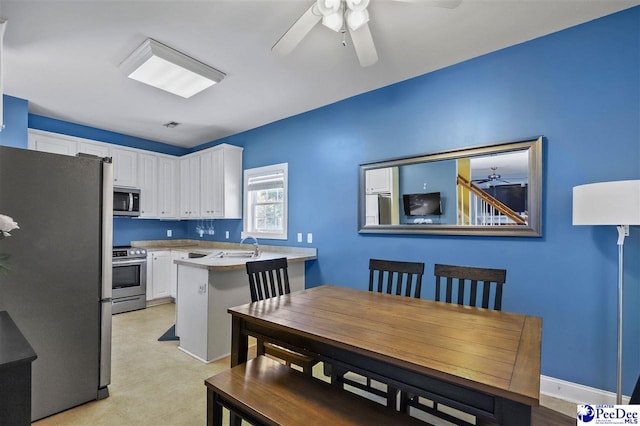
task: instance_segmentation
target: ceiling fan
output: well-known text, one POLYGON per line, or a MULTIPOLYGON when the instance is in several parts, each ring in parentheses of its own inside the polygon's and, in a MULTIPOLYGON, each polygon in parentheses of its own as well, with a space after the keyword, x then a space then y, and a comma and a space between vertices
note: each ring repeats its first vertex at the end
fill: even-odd
POLYGON ((508 181, 501 179, 501 175, 496 173, 496 172, 498 168, 497 166, 495 167, 491 167, 492 174, 488 175, 486 179, 476 179, 472 181, 475 183, 482 184, 488 182, 492 183, 494 182, 498 182, 509 183, 508 181))
MULTIPOLYGON (((316 0, 309 8, 283 35, 272 48, 273 52, 282 56, 289 54, 311 30, 321 21, 323 25, 335 31, 343 34, 342 44, 346 46, 346 32, 348 31, 361 66, 365 67, 375 64, 378 59, 376 48, 368 25, 369 19, 368 7, 371 0, 316 0)), ((448 8, 456 8, 463 0, 392 0, 394 1, 410 3, 421 3, 432 6, 448 8)))

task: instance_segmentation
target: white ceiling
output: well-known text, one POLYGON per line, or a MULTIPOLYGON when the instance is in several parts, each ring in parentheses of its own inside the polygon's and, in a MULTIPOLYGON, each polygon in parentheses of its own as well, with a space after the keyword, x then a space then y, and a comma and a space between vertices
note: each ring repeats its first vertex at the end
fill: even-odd
POLYGON ((0 0, 0 14, 8 19, 4 43, 4 93, 29 100, 29 111, 36 114, 184 147, 191 147, 257 127, 493 51, 547 34, 640 4, 640 0, 464 0, 456 10, 433 7, 427 3, 409 3, 386 0, 370 0, 370 25, 380 59, 376 65, 361 69, 352 46, 341 46, 342 36, 320 25, 316 26, 289 56, 280 57, 271 53, 270 48, 298 17, 312 4, 312 0, 234 0, 116 1, 0 0), (187 100, 126 78, 118 68, 119 63, 148 37, 160 41, 226 73, 227 77, 220 83, 187 100), (172 130, 162 126, 168 121, 183 123, 172 130))

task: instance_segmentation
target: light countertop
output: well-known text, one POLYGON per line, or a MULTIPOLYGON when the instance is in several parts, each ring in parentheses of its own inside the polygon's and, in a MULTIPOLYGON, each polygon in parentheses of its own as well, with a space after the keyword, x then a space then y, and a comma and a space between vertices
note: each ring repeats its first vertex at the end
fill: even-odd
POLYGON ((205 269, 212 271, 225 271, 245 268, 246 261, 255 261, 286 257, 289 263, 317 259, 317 250, 314 248, 302 247, 259 245, 260 256, 256 258, 238 257, 213 257, 222 251, 226 252, 243 251, 253 251, 253 244, 245 244, 191 240, 155 240, 153 241, 132 241, 131 246, 144 248, 150 251, 170 250, 211 255, 206 257, 174 260, 175 264, 205 269))

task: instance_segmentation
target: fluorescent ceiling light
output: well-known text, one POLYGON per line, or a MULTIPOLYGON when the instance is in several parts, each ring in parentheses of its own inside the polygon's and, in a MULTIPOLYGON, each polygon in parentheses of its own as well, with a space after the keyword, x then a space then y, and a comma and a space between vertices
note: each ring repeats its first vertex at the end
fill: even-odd
POLYGON ((180 52, 152 39, 147 39, 120 64, 120 68, 126 73, 128 77, 141 82, 166 91, 184 98, 188 98, 222 80, 225 74, 180 52))

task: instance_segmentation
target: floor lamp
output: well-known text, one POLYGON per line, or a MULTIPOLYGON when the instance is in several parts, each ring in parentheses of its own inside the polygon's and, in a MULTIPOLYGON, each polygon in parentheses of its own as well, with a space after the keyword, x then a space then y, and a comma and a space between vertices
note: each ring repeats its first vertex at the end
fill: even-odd
POLYGON ((618 309, 617 334, 617 387, 616 404, 622 404, 622 346, 624 275, 624 238, 629 235, 629 225, 640 225, 640 180, 628 180, 597 183, 577 186, 573 188, 573 225, 616 225, 618 232, 618 309))

